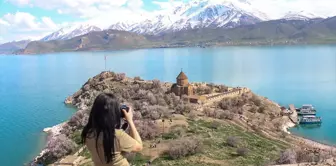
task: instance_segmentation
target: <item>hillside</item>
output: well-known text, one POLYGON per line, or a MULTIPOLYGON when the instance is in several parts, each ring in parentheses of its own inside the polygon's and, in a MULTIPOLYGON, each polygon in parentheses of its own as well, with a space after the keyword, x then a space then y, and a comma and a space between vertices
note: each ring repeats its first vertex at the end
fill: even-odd
POLYGON ((111 30, 93 32, 67 40, 57 40, 45 42, 39 41, 35 41, 28 44, 26 48, 17 53, 32 54, 53 52, 76 51, 99 50, 114 50, 127 49, 146 48, 169 47, 207 46, 243 45, 265 45, 288 44, 327 44, 336 42, 336 17, 326 19, 298 20, 286 20, 286 19, 261 22, 256 24, 240 26, 235 28, 228 29, 218 28, 207 28, 184 30, 158 35, 142 35, 131 32, 111 30))
POLYGON ((76 165, 87 166, 92 165, 89 152, 80 142, 80 134, 83 127, 87 122, 89 114, 93 101, 98 94, 104 92, 113 93, 122 103, 126 103, 134 108, 134 119, 138 130, 144 142, 144 150, 137 154, 127 154, 128 161, 135 165, 143 165, 149 160, 155 165, 188 165, 192 166, 211 165, 235 165, 239 166, 252 165, 262 165, 276 163, 312 162, 312 155, 316 154, 320 156, 319 160, 330 158, 333 153, 329 153, 331 148, 320 149, 316 152, 315 144, 308 143, 302 139, 288 134, 284 131, 284 126, 290 122, 287 116, 281 115, 279 106, 266 98, 255 95, 247 89, 232 88, 222 85, 192 83, 196 95, 212 95, 225 94, 218 100, 209 100, 202 104, 187 103, 185 95, 181 98, 170 92, 171 83, 161 82, 157 80, 145 81, 139 77, 131 78, 126 77, 123 73, 104 72, 88 80, 79 91, 67 98, 64 102, 74 106, 79 109, 70 119, 70 120, 46 130, 50 134, 48 143, 42 153, 35 159, 33 163, 49 164, 58 161, 62 163, 76 163, 76 165))
POLYGON ((30 41, 31 40, 23 40, 21 41, 16 41, 0 44, 0 54, 10 54, 14 52, 15 51, 22 49, 24 49, 30 41))
POLYGON ((34 41, 28 44, 26 48, 16 53, 31 54, 35 54, 53 52, 77 51, 98 50, 111 50, 128 49, 146 47, 151 47, 147 45, 150 43, 144 36, 133 33, 123 31, 108 30, 102 31, 92 32, 88 34, 80 36, 67 40, 54 40, 45 42, 41 41, 34 41))

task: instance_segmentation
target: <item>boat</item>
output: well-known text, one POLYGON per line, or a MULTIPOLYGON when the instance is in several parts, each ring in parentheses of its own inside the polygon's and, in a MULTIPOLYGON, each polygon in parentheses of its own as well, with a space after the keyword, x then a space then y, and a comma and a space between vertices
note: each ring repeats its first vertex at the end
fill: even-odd
POLYGON ((302 124, 321 124, 322 122, 322 118, 314 116, 315 115, 306 115, 304 116, 299 119, 299 123, 302 124))
POLYGON ((316 111, 314 107, 311 105, 305 104, 307 105, 303 105, 299 110, 298 108, 298 115, 316 115, 316 111))

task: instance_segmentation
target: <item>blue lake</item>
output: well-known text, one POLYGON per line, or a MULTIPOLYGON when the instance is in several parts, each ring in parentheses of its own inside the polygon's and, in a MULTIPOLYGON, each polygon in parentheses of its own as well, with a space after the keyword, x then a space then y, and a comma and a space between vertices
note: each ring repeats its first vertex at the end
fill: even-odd
POLYGON ((7 56, 0 56, 0 165, 9 166, 19 166, 33 158, 44 146, 45 136, 42 132, 43 128, 52 126, 68 119, 75 110, 64 106, 63 102, 65 98, 75 92, 91 77, 105 70, 104 56, 107 56, 106 69, 118 72, 123 72, 132 77, 139 76, 145 79, 159 79, 163 81, 173 81, 182 68, 188 76, 191 81, 220 83, 232 86, 247 86, 257 93, 267 97, 283 105, 294 104, 298 106, 309 103, 315 105, 319 115, 323 117, 323 125, 318 128, 293 128, 292 132, 309 138, 336 145, 336 133, 333 127, 336 126, 336 47, 330 46, 308 46, 278 47, 242 47, 208 48, 148 49, 127 51, 105 52, 82 52, 39 55, 7 56))

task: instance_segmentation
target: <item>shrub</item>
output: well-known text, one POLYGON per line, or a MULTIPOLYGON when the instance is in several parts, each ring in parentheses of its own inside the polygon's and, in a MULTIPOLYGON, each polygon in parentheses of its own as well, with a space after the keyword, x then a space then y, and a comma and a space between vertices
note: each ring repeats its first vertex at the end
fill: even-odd
POLYGON ((143 121, 136 120, 135 122, 134 122, 136 126, 141 137, 141 138, 146 139, 152 139, 160 135, 160 130, 158 126, 152 121, 147 121, 149 120, 143 121))
POLYGON ((76 144, 71 140, 64 135, 62 134, 59 135, 51 138, 47 145, 47 147, 50 151, 50 155, 58 159, 73 152, 75 150, 76 146, 76 144))
POLYGON ((231 99, 229 98, 226 98, 222 99, 219 103, 219 107, 224 110, 230 109, 232 105, 231 103, 231 99))
POLYGON ((254 106, 252 106, 248 111, 252 113, 256 113, 257 112, 257 108, 254 106))
POLYGON ((266 109, 264 106, 260 106, 258 110, 259 113, 265 113, 266 109))
POLYGON ((257 106, 261 106, 261 101, 259 97, 254 94, 253 94, 251 98, 251 101, 257 106))
POLYGON ((172 142, 168 151, 168 155, 173 159, 177 159, 183 157, 184 157, 195 154, 201 151, 202 149, 202 144, 200 140, 195 138, 181 138, 183 139, 176 140, 172 142))
POLYGON ((146 97, 150 104, 155 105, 157 104, 157 100, 153 93, 152 92, 148 92, 146 97))
POLYGON ((130 99, 131 95, 130 95, 128 90, 122 90, 121 95, 124 99, 130 99))
POLYGON ((189 113, 188 116, 189 119, 193 120, 197 118, 197 113, 193 111, 189 113))
POLYGON ((241 114, 242 116, 243 112, 243 109, 239 107, 236 107, 232 108, 231 112, 235 113, 236 114, 241 114))
POLYGON ((221 123, 216 121, 213 121, 211 124, 211 128, 216 129, 218 129, 221 125, 221 123))
POLYGON ((228 87, 224 85, 219 85, 218 89, 219 91, 217 92, 221 93, 226 92, 228 91, 228 87))
POLYGON ((141 120, 142 118, 142 116, 140 112, 138 111, 134 111, 133 114, 133 119, 136 120, 141 120))
POLYGON ((227 110, 226 110, 222 112, 221 112, 219 116, 221 118, 219 119, 224 119, 233 120, 234 118, 234 114, 227 110))
POLYGON ((142 77, 137 76, 133 78, 135 79, 133 80, 138 81, 142 81, 144 80, 140 78, 142 77))
POLYGON ((136 110, 140 110, 142 107, 140 102, 138 101, 134 101, 133 104, 133 109, 136 110))
POLYGON ((296 159, 297 163, 310 162, 319 162, 320 160, 321 157, 322 159, 322 155, 318 154, 315 154, 311 152, 301 150, 297 150, 296 153, 296 159))
POLYGON ((61 128, 60 133, 65 135, 68 136, 71 132, 71 128, 68 123, 66 123, 62 126, 62 130, 61 128))
POLYGON ((152 86, 154 88, 161 88, 161 84, 160 80, 153 80, 152 83, 153 83, 152 86))
POLYGON ((206 86, 197 86, 199 87, 195 88, 195 93, 200 95, 209 94, 213 91, 212 90, 210 87, 206 86))
POLYGON ((228 137, 226 141, 227 145, 233 147, 237 147, 240 141, 241 140, 237 137, 231 136, 229 137, 228 137))
POLYGON ((172 107, 172 108, 177 106, 180 102, 180 97, 175 95, 174 93, 172 93, 165 95, 164 98, 167 104, 171 107, 172 107))
POLYGON ((246 156, 248 154, 249 150, 246 148, 238 148, 236 152, 237 152, 237 155, 242 156, 246 156))
POLYGON ((169 118, 171 115, 171 111, 166 107, 161 106, 157 105, 151 106, 153 105, 148 105, 150 106, 144 106, 144 108, 142 112, 142 116, 146 118, 151 118, 149 119, 155 120, 165 117, 165 118, 169 118))
POLYGON ((167 105, 166 101, 162 98, 158 98, 157 100, 157 104, 161 106, 167 106, 167 105))
POLYGON ((280 154, 280 157, 277 162, 279 164, 296 164, 296 157, 297 159, 296 153, 295 151, 291 149, 288 149, 284 151, 280 154))
POLYGON ((71 128, 72 127, 76 129, 77 128, 81 128, 85 126, 88 121, 88 119, 89 115, 87 114, 85 110, 80 110, 78 111, 72 116, 68 122, 68 124, 71 128))
POLYGON ((192 109, 192 106, 190 104, 186 103, 186 104, 182 102, 178 104, 175 109, 175 113, 182 114, 186 113, 190 113, 192 109))
POLYGON ((169 132, 173 133, 179 137, 183 136, 183 135, 186 131, 186 126, 180 125, 175 125, 171 127, 171 131, 169 132))
POLYGON ((115 73, 115 78, 113 78, 117 81, 121 81, 125 79, 126 78, 126 74, 124 73, 117 73, 116 75, 115 73))
POLYGON ((71 139, 77 144, 80 145, 82 141, 81 138, 81 134, 82 130, 78 130, 76 131, 71 135, 71 139))
POLYGON ((210 108, 204 108, 204 110, 203 110, 205 115, 208 117, 214 117, 215 113, 214 109, 210 108))

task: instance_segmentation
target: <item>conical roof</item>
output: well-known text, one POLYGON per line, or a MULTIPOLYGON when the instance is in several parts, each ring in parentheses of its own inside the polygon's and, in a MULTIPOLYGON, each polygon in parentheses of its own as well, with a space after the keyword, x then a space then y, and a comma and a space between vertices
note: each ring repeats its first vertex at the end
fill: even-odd
POLYGON ((182 71, 181 71, 177 78, 178 79, 188 79, 188 78, 184 72, 182 71))

